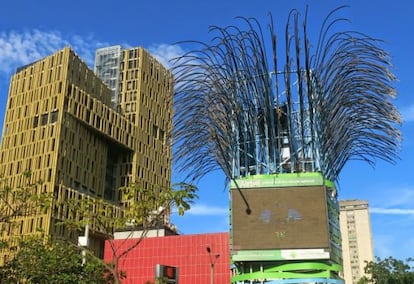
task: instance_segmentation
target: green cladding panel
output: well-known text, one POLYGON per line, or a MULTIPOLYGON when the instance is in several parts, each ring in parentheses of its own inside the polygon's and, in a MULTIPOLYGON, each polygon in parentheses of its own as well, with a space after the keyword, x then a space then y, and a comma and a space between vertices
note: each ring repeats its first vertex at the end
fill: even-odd
POLYGON ((312 186, 320 186, 324 185, 331 188, 335 187, 333 183, 323 177, 321 173, 315 172, 310 172, 308 173, 287 173, 283 174, 263 175, 253 175, 245 177, 232 181, 230 185, 231 189, 244 188, 261 188, 268 187, 277 188, 281 187, 312 186))

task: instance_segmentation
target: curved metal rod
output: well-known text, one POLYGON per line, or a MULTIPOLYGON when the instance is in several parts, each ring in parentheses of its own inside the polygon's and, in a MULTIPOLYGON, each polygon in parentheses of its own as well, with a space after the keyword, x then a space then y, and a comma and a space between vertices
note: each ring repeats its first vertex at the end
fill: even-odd
POLYGON ((210 42, 188 41, 195 48, 173 61, 173 69, 176 79, 174 129, 173 137, 176 168, 186 173, 188 179, 196 180, 213 170, 221 169, 230 180, 253 174, 274 174, 286 172, 320 171, 327 178, 336 182, 344 165, 351 159, 363 160, 374 166, 377 158, 393 163, 397 160, 401 136, 398 126, 401 122, 399 112, 392 103, 396 93, 392 84, 396 77, 391 73, 392 66, 388 55, 380 46, 381 41, 355 31, 334 31, 336 24, 347 19, 332 17, 343 7, 339 7, 331 12, 323 22, 315 52, 312 50, 307 30, 307 10, 300 30, 300 14, 296 9, 290 12, 284 33, 284 51, 280 51, 272 18, 269 26, 271 48, 267 48, 267 42, 260 24, 256 19, 237 17, 239 24, 226 27, 211 26, 210 32, 213 36, 210 42))

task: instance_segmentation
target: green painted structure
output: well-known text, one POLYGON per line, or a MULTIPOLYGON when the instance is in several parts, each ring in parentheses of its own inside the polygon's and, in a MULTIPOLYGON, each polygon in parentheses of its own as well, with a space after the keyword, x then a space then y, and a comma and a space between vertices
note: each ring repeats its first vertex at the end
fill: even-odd
POLYGON ((230 220, 231 226, 230 241, 233 270, 232 283, 344 283, 340 276, 342 270, 341 241, 339 225, 339 208, 334 183, 324 178, 322 174, 317 172, 307 173, 287 173, 272 175, 256 175, 248 176, 232 181, 230 186, 231 196, 231 215, 230 220))

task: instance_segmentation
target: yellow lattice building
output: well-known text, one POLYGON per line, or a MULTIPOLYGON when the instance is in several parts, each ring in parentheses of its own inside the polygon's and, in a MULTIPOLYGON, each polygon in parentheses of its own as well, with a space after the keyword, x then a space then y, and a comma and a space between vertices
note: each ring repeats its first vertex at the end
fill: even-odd
MULTIPOLYGON (((22 173, 29 170, 31 182, 44 181, 39 190, 53 194, 55 200, 66 200, 71 198, 100 197, 119 205, 119 195, 116 188, 133 182, 150 189, 159 190, 170 186, 171 178, 171 149, 168 139, 172 126, 173 77, 170 72, 142 48, 133 48, 120 51, 116 67, 116 100, 111 102, 114 93, 70 48, 66 47, 50 56, 18 69, 11 79, 0 151, 0 174, 5 182, 12 188, 23 186, 25 182, 22 173)), ((39 232, 39 228, 48 235, 76 240, 79 234, 55 223, 61 219, 72 216, 64 207, 52 207, 45 212, 37 212, 21 218, 12 226, 2 225, 0 239, 7 240, 39 232)), ((102 239, 92 237, 90 244, 98 253, 102 254, 102 239)), ((8 251, 3 251, 0 264, 6 259, 8 251)))

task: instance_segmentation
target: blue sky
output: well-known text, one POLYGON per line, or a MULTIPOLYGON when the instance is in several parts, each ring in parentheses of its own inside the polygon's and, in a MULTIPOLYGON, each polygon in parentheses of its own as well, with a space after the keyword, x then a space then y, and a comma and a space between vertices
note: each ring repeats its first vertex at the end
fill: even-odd
MULTIPOLYGON (((361 162, 349 161, 340 175, 339 199, 367 199, 370 205, 375 256, 385 257, 390 255, 400 258, 414 257, 414 173, 412 163, 414 152, 414 89, 412 71, 414 43, 412 29, 414 25, 414 4, 404 0, 389 1, 383 0, 374 1, 296 0, 285 1, 277 0, 219 0, 197 1, 192 0, 126 1, 85 1, 74 0, 60 3, 52 0, 15 0, 2 3, 0 14, 0 119, 2 123, 6 103, 9 80, 16 67, 43 57, 66 45, 71 45, 87 64, 93 62, 94 50, 98 47, 117 44, 125 46, 144 46, 163 61, 184 51, 173 43, 185 40, 198 40, 205 41, 210 40, 209 25, 225 26, 236 23, 235 16, 256 17, 264 26, 269 22, 268 13, 271 12, 277 27, 284 26, 288 12, 293 8, 303 12, 309 4, 308 26, 312 42, 316 43, 316 34, 325 16, 334 8, 345 4, 351 6, 339 14, 352 20, 346 27, 384 40, 382 47, 390 53, 395 67, 394 72, 399 79, 395 85, 399 97, 394 101, 403 116, 402 132, 403 138, 400 160, 394 165, 378 161, 375 169, 361 162)), ((229 230, 228 213, 228 193, 224 184, 224 175, 218 171, 209 174, 198 183, 200 197, 186 216, 178 218, 174 215, 172 219, 182 233, 220 232, 229 230)), ((174 172, 173 178, 177 181, 181 178, 174 172)))

